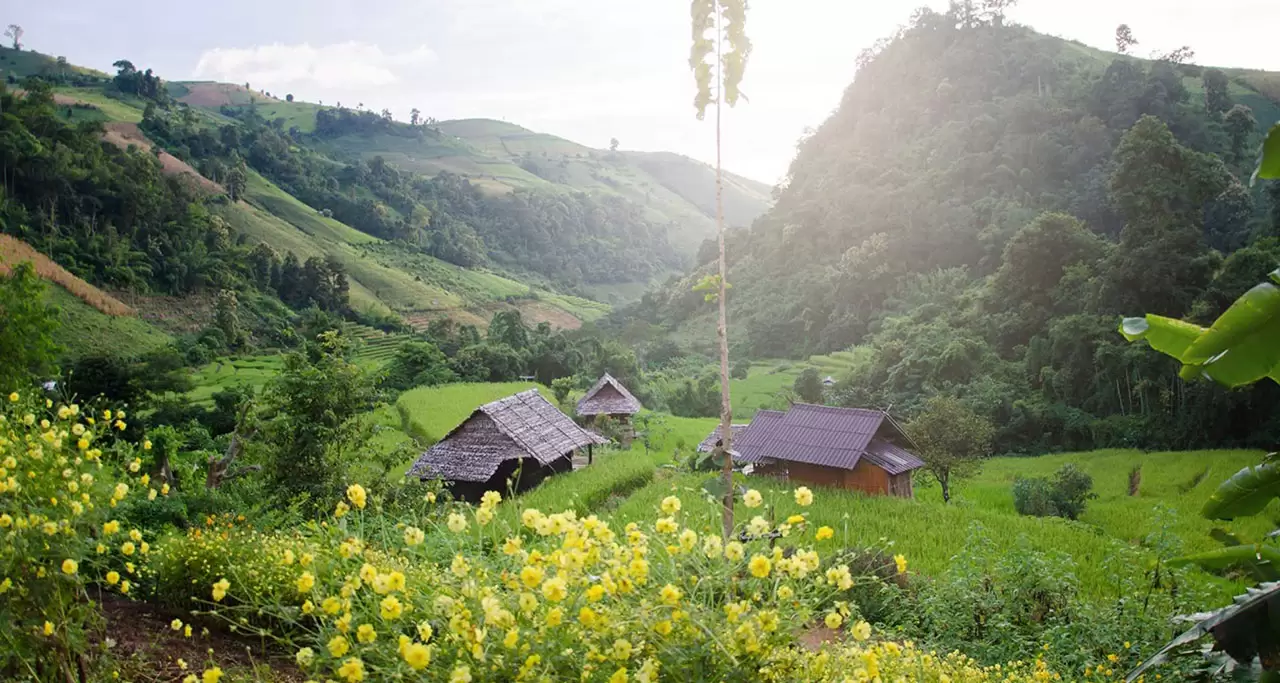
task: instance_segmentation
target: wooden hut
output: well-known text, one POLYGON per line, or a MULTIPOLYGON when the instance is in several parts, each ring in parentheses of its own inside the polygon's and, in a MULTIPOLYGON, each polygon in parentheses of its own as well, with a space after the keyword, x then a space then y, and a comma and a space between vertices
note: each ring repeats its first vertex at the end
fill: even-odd
POLYGON ((857 490, 872 494, 913 497, 911 473, 925 464, 908 450, 909 438, 884 411, 803 404, 796 404, 787 411, 759 411, 751 423, 734 437, 733 446, 735 460, 752 464, 754 473, 776 476, 792 481, 857 490))
POLYGON ((519 492, 535 486, 548 476, 572 470, 575 451, 608 442, 596 434, 583 429, 534 390, 528 390, 481 406, 437 443, 419 457, 408 473, 423 480, 440 479, 458 499, 475 501, 487 490, 519 492))
POLYGON ((586 420, 587 424, 594 424, 602 415, 617 422, 625 445, 634 435, 631 417, 641 410, 642 405, 626 388, 623 384, 606 372, 577 404, 576 409, 578 416, 586 420))

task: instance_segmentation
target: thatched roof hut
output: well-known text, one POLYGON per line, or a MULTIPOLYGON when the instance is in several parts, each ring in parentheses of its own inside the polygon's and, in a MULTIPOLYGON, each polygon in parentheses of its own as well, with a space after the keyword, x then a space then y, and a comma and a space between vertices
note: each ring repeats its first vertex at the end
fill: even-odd
POLYGON ((640 402, 615 378, 606 372, 577 404, 577 412, 579 416, 592 417, 599 415, 606 415, 617 418, 623 416, 629 417, 639 412, 642 407, 640 402))
POLYGON ((552 474, 572 470, 572 454, 580 448, 606 443, 605 439, 580 427, 534 390, 528 390, 481 406, 437 443, 420 456, 408 473, 423 480, 443 479, 457 497, 467 500, 477 498, 488 490, 508 491, 507 480, 514 478, 516 491, 530 488, 552 474))

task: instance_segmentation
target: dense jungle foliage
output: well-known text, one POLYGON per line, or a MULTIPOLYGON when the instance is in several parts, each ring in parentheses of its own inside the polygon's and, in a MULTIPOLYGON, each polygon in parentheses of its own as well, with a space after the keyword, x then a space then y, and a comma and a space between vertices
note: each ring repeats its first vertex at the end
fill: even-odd
MULTIPOLYGON (((1206 322, 1280 261, 1280 183, 1248 185, 1261 132, 1280 114, 1278 103, 1255 88, 1251 75, 1178 63, 1186 51, 1153 61, 1099 51, 954 9, 946 14, 921 9, 900 33, 864 53, 856 80, 831 118, 801 143, 774 210, 728 240, 732 340, 739 357, 797 357, 861 346, 860 361, 836 386, 835 400, 853 406, 888 406, 909 415, 933 394, 957 395, 996 424, 995 450, 1021 452, 1131 445, 1184 448, 1205 444, 1271 445, 1280 433, 1280 391, 1271 385, 1236 391, 1181 381, 1172 362, 1127 345, 1113 333, 1121 315, 1148 312, 1206 322)), ((709 326, 709 308, 691 287, 708 267, 649 295, 627 313, 682 334, 709 326)))

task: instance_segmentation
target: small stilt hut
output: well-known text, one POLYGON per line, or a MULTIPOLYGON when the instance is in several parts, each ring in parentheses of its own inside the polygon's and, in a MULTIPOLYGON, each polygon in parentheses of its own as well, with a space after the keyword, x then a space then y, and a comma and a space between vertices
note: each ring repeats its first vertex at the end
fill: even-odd
POLYGON ((631 422, 632 417, 642 409, 641 402, 631 394, 622 383, 606 372, 577 404, 576 408, 577 414, 589 424, 594 424, 602 415, 616 422, 620 428, 625 446, 634 435, 634 427, 631 422))
POLYGON ((605 439, 580 427, 534 390, 528 390, 481 406, 437 443, 420 456, 408 473, 423 480, 442 480, 456 498, 471 501, 479 500, 485 491, 518 492, 532 488, 551 475, 572 470, 574 454, 580 449, 607 443, 605 439))

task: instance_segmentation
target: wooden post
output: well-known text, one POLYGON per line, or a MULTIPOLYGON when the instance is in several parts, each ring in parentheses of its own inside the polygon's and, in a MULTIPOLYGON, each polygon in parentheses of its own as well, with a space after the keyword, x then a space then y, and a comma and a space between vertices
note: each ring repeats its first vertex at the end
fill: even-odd
POLYGON ((589 443, 588 446, 588 463, 590 466, 593 462, 593 444, 589 443))

